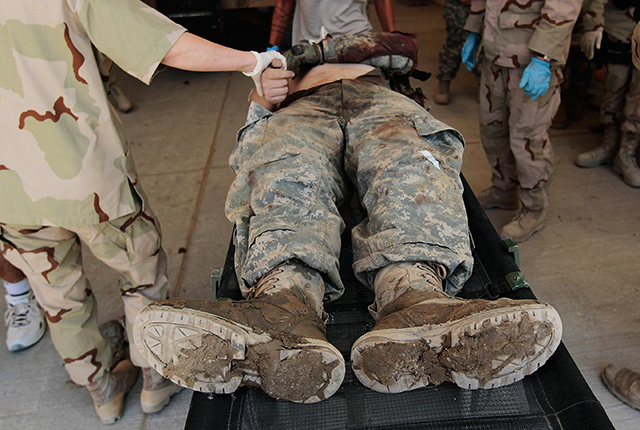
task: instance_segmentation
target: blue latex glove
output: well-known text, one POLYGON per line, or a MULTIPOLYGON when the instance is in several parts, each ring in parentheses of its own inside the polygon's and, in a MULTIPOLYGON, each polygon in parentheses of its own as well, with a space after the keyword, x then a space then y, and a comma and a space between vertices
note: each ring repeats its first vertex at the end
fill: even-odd
POLYGON ((549 63, 534 57, 525 70, 522 77, 519 87, 524 89, 525 94, 532 96, 531 99, 534 100, 538 97, 544 95, 549 88, 549 84, 551 75, 549 63))
POLYGON ((266 52, 271 51, 275 51, 279 52, 279 46, 277 45, 273 45, 275 46, 268 47, 266 50, 266 52))
POLYGON ((474 67, 476 62, 475 53, 481 40, 481 36, 477 33, 473 32, 470 32, 462 48, 461 53, 461 60, 466 67, 470 72, 474 67))

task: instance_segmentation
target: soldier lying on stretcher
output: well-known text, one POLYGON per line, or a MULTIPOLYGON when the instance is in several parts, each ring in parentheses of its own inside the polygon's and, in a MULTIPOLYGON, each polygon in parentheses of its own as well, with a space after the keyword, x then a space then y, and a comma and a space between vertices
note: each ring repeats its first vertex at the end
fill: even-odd
POLYGON ((562 327, 558 313, 551 305, 531 300, 466 300, 455 297, 471 274, 473 262, 460 176, 464 142, 460 133, 432 117, 421 105, 387 87, 385 77, 398 72, 406 75, 415 65, 415 53, 380 48, 380 37, 404 37, 402 46, 410 45, 410 36, 386 33, 331 39, 315 46, 308 61, 290 53, 286 55, 297 76, 286 70, 270 69, 263 74, 264 95, 281 102, 278 108, 253 94, 247 124, 238 134, 238 143, 229 161, 237 176, 227 195, 226 215, 235 225, 235 268, 245 300, 210 302, 175 299, 154 303, 143 310, 136 322, 136 344, 156 370, 180 385, 204 392, 232 393, 241 385, 258 386, 272 397, 297 402, 316 402, 334 395, 343 381, 346 363, 341 353, 326 340, 324 303, 339 298, 345 289, 339 275, 340 237, 345 225, 337 210, 346 196, 347 180, 355 185, 367 217, 352 230, 354 272, 360 281, 374 290, 376 299, 369 308, 377 325, 355 342, 351 350, 352 369, 363 385, 380 392, 401 392, 448 381, 468 389, 502 387, 536 371, 552 355, 560 342, 562 327), (344 64, 356 49, 359 53, 358 64, 344 64), (335 62, 315 65, 333 57, 335 62))

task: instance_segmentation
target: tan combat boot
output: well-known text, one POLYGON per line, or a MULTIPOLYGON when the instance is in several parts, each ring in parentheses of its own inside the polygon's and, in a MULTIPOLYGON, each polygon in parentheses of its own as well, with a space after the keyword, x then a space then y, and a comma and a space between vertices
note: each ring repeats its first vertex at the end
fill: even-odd
POLYGON ((610 364, 603 371, 601 377, 604 384, 611 393, 622 402, 635 409, 640 410, 640 374, 624 368, 610 364))
POLYGON ((620 137, 621 133, 619 127, 613 124, 604 125, 604 136, 602 144, 594 150, 579 154, 575 162, 576 165, 580 167, 590 168, 612 163, 620 145, 620 137))
POLYGON ((438 80, 438 92, 434 96, 434 100, 436 104, 443 105, 448 105, 450 102, 450 86, 451 80, 438 80))
POLYGON ((345 369, 344 359, 339 351, 326 340, 322 304, 325 287, 320 274, 301 263, 287 262, 269 272, 258 282, 247 300, 210 302, 175 299, 156 302, 144 308, 136 319, 134 333, 136 345, 154 369, 179 385, 200 391, 220 394, 231 393, 242 385, 259 387, 272 397, 302 403, 313 403, 328 398, 336 392, 344 379, 345 369))
POLYGON ((86 386, 93 399, 94 405, 97 413, 99 417, 104 424, 113 424, 123 416, 124 408, 124 396, 135 383, 138 375, 138 370, 128 358, 119 362, 113 370, 107 373, 100 379, 86 386))
POLYGON ((477 197, 482 208, 487 209, 493 209, 514 210, 518 209, 520 205, 520 201, 517 189, 516 188, 509 190, 503 190, 495 186, 491 186, 490 188, 486 189, 477 197))
POLYGON ((376 391, 398 393, 448 381, 466 389, 487 389, 511 384, 536 371, 553 353, 561 341, 562 325, 558 313, 550 305, 533 300, 514 300, 503 298, 494 301, 482 300, 467 300, 451 297, 441 290, 446 270, 440 265, 429 263, 396 263, 380 270, 375 279, 374 285, 376 300, 370 309, 377 322, 373 330, 360 337, 353 345, 351 355, 353 369, 358 379, 366 386, 376 391))
POLYGON ((526 240, 535 233, 544 229, 546 217, 546 209, 532 210, 523 207, 519 213, 514 219, 504 226, 500 232, 501 239, 505 240, 509 238, 513 239, 516 243, 520 243, 526 240))
POLYGON ((142 372, 144 380, 143 387, 141 393, 141 408, 144 413, 154 413, 159 411, 170 402, 170 397, 183 389, 183 388, 166 379, 152 368, 142 368, 142 372))
POLYGON ((614 172, 623 176, 623 179, 626 184, 632 187, 640 187, 640 170, 637 164, 636 157, 636 152, 638 145, 640 142, 640 134, 629 132, 624 132, 623 135, 619 150, 615 158, 613 166, 614 172))

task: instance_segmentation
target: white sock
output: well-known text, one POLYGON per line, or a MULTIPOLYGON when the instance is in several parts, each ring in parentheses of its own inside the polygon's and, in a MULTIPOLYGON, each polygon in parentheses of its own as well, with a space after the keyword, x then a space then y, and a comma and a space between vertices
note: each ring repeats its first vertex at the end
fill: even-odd
POLYGON ((4 280, 4 285, 6 290, 9 295, 14 296, 22 295, 31 291, 31 287, 29 282, 27 278, 23 279, 23 280, 16 283, 10 283, 4 280))

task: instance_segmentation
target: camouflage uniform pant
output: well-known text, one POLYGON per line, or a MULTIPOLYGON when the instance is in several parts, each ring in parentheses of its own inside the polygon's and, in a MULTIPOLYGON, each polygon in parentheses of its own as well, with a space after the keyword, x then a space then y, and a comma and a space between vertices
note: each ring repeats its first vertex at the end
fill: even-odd
POLYGON ((270 116, 258 120, 239 132, 238 143, 229 161, 237 176, 229 191, 226 206, 228 218, 235 223, 236 269, 245 296, 260 277, 285 260, 297 259, 325 274, 326 283, 325 300, 331 300, 340 296, 344 288, 339 276, 340 237, 345 225, 337 208, 346 198, 348 179, 355 185, 368 217, 352 230, 354 270, 359 280, 370 286, 378 269, 393 262, 408 261, 437 261, 448 268, 447 292, 456 293, 471 274, 473 262, 470 251, 470 240, 459 175, 462 161, 463 141, 458 132, 436 120, 415 102, 380 85, 362 80, 344 80, 319 87, 270 116))
POLYGON ((601 105, 601 122, 604 124, 621 124, 622 131, 629 131, 635 133, 640 133, 640 71, 631 64, 627 65, 613 64, 605 64, 605 79, 603 97, 601 105))
POLYGON ((519 195, 524 207, 534 210, 538 210, 548 206, 548 191, 554 172, 553 153, 548 134, 548 129, 560 103, 559 81, 563 78, 559 69, 553 69, 549 90, 534 101, 519 86, 524 68, 508 68, 497 66, 485 61, 482 67, 480 95, 480 133, 483 146, 492 171, 492 183, 499 188, 505 190, 519 188, 519 195))
POLYGON ((436 78, 440 80, 453 80, 456 76, 461 64, 461 50, 466 40, 468 32, 463 29, 470 11, 470 6, 464 5, 458 0, 446 0, 444 6, 443 17, 445 21, 447 37, 439 54, 439 66, 436 78))
MULTIPOLYGON (((81 240, 96 257, 117 271, 120 276, 120 290, 123 299, 129 337, 133 339, 131 331, 133 321, 143 307, 153 301, 166 298, 168 291, 168 279, 166 273, 166 255, 162 249, 158 221, 147 210, 96 225, 67 227, 0 225, 2 252, 8 260, 27 275, 38 301, 46 313, 52 339, 72 380, 78 385, 86 385, 100 378, 111 365, 112 350, 100 333, 97 322, 97 303, 83 269, 81 250, 81 240)), ((131 343, 130 353, 132 361, 139 367, 150 367, 131 343)))

